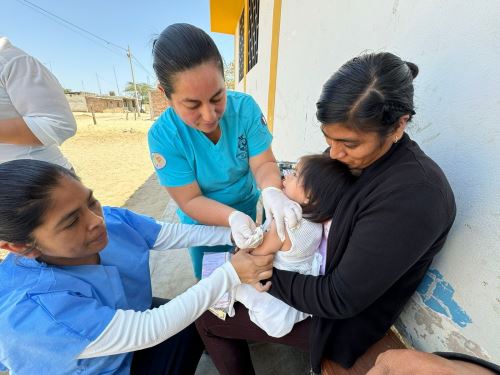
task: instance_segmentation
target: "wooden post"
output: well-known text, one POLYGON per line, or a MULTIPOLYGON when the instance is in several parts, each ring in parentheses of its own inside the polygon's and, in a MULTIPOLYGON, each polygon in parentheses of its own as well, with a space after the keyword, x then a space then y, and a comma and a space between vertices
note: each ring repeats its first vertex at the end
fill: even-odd
POLYGON ((94 111, 93 106, 90 106, 93 120, 94 125, 97 125, 97 123, 94 111))
POLYGON ((140 117, 138 105, 138 94, 135 79, 133 68, 132 59, 131 61, 132 55, 130 49, 130 48, 128 45, 127 56, 129 59, 129 61, 131 69, 132 80, 134 88, 135 102, 134 120, 136 120, 138 115, 140 117))

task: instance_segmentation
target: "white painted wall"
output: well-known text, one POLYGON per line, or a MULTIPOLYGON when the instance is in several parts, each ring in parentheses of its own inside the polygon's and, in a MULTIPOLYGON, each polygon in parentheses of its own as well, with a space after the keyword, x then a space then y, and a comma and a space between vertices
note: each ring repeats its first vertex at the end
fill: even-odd
MULTIPOLYGON (((415 346, 424 350, 453 350, 471 353, 500 362, 500 73, 500 2, 494 0, 477 2, 444 0, 435 1, 427 0, 381 0, 374 2, 359 0, 282 1, 282 7, 273 149, 280 160, 294 160, 302 154, 321 151, 326 147, 315 117, 315 105, 323 84, 333 72, 349 59, 365 51, 390 51, 418 65, 421 72, 415 81, 417 114, 409 133, 442 168, 448 177, 456 195, 458 215, 447 244, 432 266, 444 277, 431 286, 445 285, 457 303, 473 321, 464 327, 424 305, 421 295, 416 294, 401 317, 399 326, 415 346)), ((247 77, 247 91, 255 97, 266 114, 273 1, 261 1, 259 47, 259 62, 247 77)))

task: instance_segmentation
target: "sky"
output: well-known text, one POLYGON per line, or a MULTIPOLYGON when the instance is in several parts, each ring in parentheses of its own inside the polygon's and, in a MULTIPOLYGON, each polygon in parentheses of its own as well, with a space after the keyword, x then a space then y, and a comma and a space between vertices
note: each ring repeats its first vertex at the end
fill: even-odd
POLYGON ((129 46, 138 63, 133 59, 135 81, 157 85, 152 67, 151 48, 153 39, 168 25, 179 22, 191 23, 207 31, 214 40, 226 62, 231 62, 234 58, 233 36, 224 34, 210 32, 210 23, 209 0, 144 0, 140 1, 120 0, 28 0, 2 0, 0 19, 0 35, 8 38, 14 45, 40 60, 56 76, 63 87, 75 91, 86 91, 107 94, 111 91, 122 93, 127 82, 132 81, 130 65, 125 51, 119 47, 125 48, 129 46), (59 19, 46 16, 43 10, 47 11, 88 31, 113 44, 108 44, 81 31, 76 32, 59 19), (36 6, 42 8, 35 10, 36 6))

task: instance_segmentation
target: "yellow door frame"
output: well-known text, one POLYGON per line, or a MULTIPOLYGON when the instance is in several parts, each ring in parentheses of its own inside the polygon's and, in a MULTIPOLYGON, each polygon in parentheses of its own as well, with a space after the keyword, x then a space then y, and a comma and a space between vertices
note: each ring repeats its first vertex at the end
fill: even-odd
POLYGON ((243 55, 244 62, 243 87, 245 94, 246 92, 246 78, 248 71, 248 28, 249 16, 248 12, 249 8, 249 0, 245 0, 244 7, 244 57, 243 55))
POLYGON ((268 127, 272 134, 274 127, 275 101, 276 95, 277 73, 279 49, 279 41, 281 21, 281 0, 274 0, 273 12, 272 31, 270 66, 268 94, 268 112, 267 117, 268 127))

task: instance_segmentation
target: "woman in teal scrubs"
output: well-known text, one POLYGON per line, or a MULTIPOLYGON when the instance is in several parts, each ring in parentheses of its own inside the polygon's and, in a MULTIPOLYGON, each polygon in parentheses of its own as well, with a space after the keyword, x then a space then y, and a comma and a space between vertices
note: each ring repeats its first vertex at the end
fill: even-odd
MULTIPOLYGON (((153 48, 154 68, 159 81, 159 89, 165 93, 170 106, 153 125, 148 136, 151 158, 160 182, 180 207, 178 212, 181 222, 213 225, 230 226, 235 243, 240 248, 255 247, 262 239, 262 232, 255 227, 256 205, 261 189, 266 217, 276 221, 280 238, 284 239, 284 221, 293 229, 301 218, 301 207, 286 197, 281 190, 281 178, 271 147, 272 138, 261 110, 251 96, 237 92, 226 92, 222 58, 214 42, 204 31, 189 24, 175 24, 166 28, 155 42, 153 48)), ((200 279, 203 252, 228 251, 230 246, 190 248, 195 274, 200 279)))

